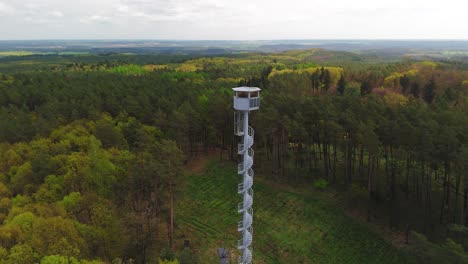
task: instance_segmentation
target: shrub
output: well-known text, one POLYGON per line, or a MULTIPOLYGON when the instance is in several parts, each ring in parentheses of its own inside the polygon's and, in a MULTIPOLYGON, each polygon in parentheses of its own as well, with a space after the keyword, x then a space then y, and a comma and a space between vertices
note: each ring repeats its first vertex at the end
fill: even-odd
POLYGON ((320 189, 318 190, 322 190, 324 189, 328 186, 329 182, 323 179, 317 179, 319 180, 315 180, 313 184, 315 188, 320 189))

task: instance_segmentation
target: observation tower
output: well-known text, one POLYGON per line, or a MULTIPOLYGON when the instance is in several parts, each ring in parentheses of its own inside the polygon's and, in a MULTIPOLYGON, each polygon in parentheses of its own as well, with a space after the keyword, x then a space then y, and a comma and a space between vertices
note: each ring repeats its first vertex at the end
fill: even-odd
POLYGON ((238 164, 238 174, 242 176, 242 182, 238 184, 238 194, 242 194, 242 202, 238 204, 238 212, 242 214, 242 221, 238 221, 238 231, 242 233, 242 238, 238 242, 238 249, 242 252, 238 259, 238 264, 250 264, 252 263, 253 217, 253 211, 252 207, 253 201, 253 191, 252 187, 253 183, 254 172, 252 168, 254 156, 254 152, 252 148, 254 141, 254 130, 249 125, 249 111, 258 110, 260 106, 260 89, 256 87, 239 87, 233 88, 234 94, 234 109, 236 110, 234 116, 234 134, 243 138, 238 145, 238 154, 242 156, 242 162, 238 164))

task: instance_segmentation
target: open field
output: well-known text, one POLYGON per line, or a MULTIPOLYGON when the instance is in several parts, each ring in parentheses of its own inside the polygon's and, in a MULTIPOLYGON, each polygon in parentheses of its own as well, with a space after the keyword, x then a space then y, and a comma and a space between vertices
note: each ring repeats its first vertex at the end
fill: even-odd
MULTIPOLYGON (((254 263, 410 263, 403 253, 373 233, 366 225, 356 222, 347 216, 337 207, 333 198, 324 193, 279 187, 257 177, 254 186, 254 263)), ((205 173, 185 175, 184 185, 177 201, 176 218, 178 246, 185 239, 190 240, 202 263, 216 263, 216 247, 225 247, 230 250, 232 259, 237 253, 235 246, 239 235, 235 228, 240 217, 235 208, 241 197, 235 193, 239 178, 235 171, 235 164, 228 162, 210 161, 205 173)))

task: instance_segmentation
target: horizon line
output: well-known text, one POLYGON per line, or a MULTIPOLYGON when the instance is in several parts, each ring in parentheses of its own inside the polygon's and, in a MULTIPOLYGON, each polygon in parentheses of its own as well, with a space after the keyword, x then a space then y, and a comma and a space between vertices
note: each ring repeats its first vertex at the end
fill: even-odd
POLYGON ((229 42, 227 41, 238 42, 251 42, 274 41, 459 41, 468 42, 468 38, 451 39, 439 38, 441 39, 433 38, 316 38, 318 39, 308 38, 272 39, 168 39, 146 38, 101 38, 103 39, 95 38, 75 38, 77 39, 69 38, 56 38, 47 38, 45 39, 0 39, 0 41, 4 42, 9 41, 174 41, 181 42, 194 41, 192 42, 212 41, 229 42))

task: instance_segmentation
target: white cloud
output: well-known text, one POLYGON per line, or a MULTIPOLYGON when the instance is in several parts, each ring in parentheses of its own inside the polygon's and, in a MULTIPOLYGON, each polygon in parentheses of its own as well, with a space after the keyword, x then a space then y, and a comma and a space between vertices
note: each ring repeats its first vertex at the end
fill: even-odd
POLYGON ((10 5, 6 3, 2 2, 0 2, 0 15, 11 15, 15 13, 15 9, 10 5))
POLYGON ((64 15, 62 12, 58 11, 54 11, 50 13, 50 16, 57 18, 61 18, 65 16, 64 15))
POLYGON ((464 10, 468 10, 468 2, 457 0, 444 0, 443 4, 435 0, 352 0, 235 0, 84 0, 74 1, 52 0, 0 0, 0 38, 13 35, 19 38, 32 38, 37 30, 34 26, 40 24, 42 33, 41 38, 144 38, 195 39, 248 39, 327 38, 468 38, 464 10), (66 29, 59 32, 54 32, 54 27, 59 24, 66 29), (98 25, 91 29, 88 25, 98 25))
POLYGON ((108 16, 98 15, 92 15, 90 16, 84 17, 80 19, 81 22, 89 24, 94 23, 110 23, 112 20, 112 18, 108 16))

